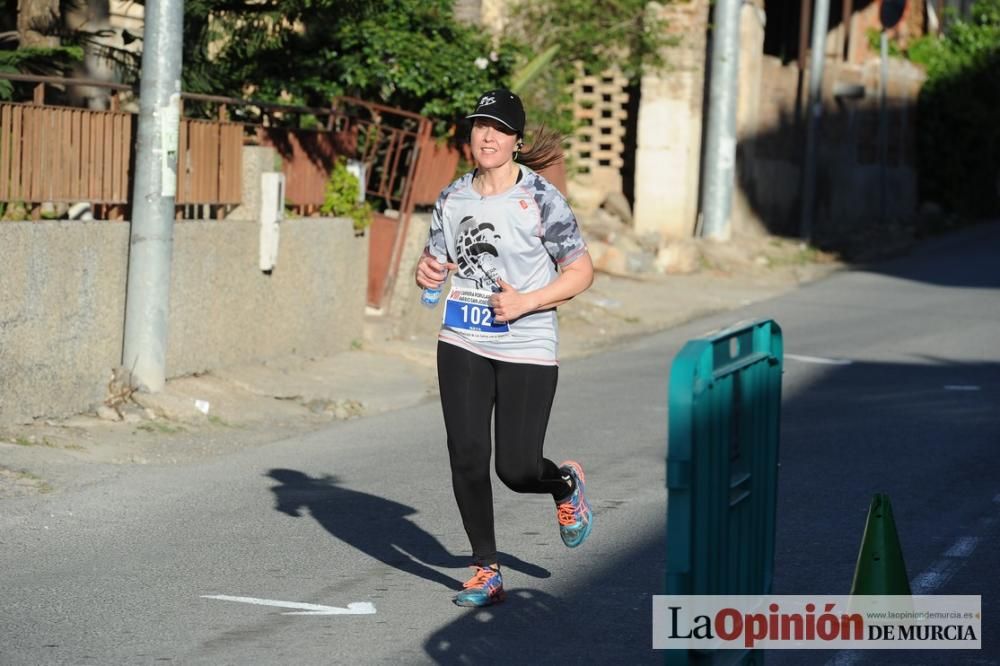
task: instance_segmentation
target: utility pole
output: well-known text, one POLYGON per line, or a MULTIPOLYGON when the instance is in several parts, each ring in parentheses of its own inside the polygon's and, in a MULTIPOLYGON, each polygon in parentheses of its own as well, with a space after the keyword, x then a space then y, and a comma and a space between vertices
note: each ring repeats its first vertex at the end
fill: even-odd
POLYGON ((813 10, 812 41, 809 63, 810 67, 808 89, 807 114, 808 120, 803 172, 802 201, 800 224, 800 236, 807 241, 812 240, 815 202, 818 130, 823 108, 822 95, 822 83, 825 58, 825 42, 828 28, 829 12, 829 0, 816 0, 813 10))
POLYGON ((163 389, 166 377, 166 351, 175 197, 176 199, 182 56, 183 0, 146 0, 144 38, 141 68, 140 106, 137 137, 136 168, 133 193, 122 365, 133 373, 133 383, 154 393, 163 389))
POLYGON ((878 131, 879 155, 880 205, 880 224, 885 225, 887 221, 887 207, 888 189, 887 185, 888 121, 886 102, 889 75, 888 70, 888 36, 887 31, 884 27, 880 33, 880 70, 879 93, 879 116, 878 131))
POLYGON ((701 236, 716 240, 727 240, 731 237, 730 218, 735 180, 736 138, 736 112, 738 85, 739 23, 741 0, 717 0, 713 13, 712 50, 710 75, 709 104, 707 116, 706 143, 702 168, 703 197, 702 208, 703 221, 701 236))

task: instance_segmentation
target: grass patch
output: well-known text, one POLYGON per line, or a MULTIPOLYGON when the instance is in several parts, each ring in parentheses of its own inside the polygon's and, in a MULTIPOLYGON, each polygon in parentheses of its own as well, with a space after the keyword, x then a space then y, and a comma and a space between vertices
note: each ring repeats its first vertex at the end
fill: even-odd
POLYGON ((19 481, 28 481, 34 484, 40 493, 45 493, 52 492, 52 486, 50 485, 39 476, 30 472, 19 471, 21 472, 14 472, 14 478, 19 481))
POLYGON ((699 252, 698 257, 698 266, 700 270, 705 271, 713 271, 721 269, 717 265, 702 253, 699 252))
POLYGON ((788 254, 774 255, 766 254, 765 256, 768 261, 768 265, 772 267, 789 266, 803 266, 819 262, 820 256, 820 251, 810 245, 788 254))
POLYGON ((222 427, 232 427, 232 424, 231 424, 220 417, 216 415, 210 415, 206 418, 210 424, 222 427))
POLYGON ((36 439, 22 436, 17 436, 13 441, 14 444, 27 447, 36 446, 40 446, 52 448, 57 448, 57 445, 50 441, 47 437, 43 437, 40 441, 36 439))
POLYGON ((27 481, 35 485, 37 491, 42 494, 52 492, 53 486, 45 481, 40 477, 29 472, 24 471, 16 472, 16 479, 27 481))
POLYGON ((186 430, 182 427, 169 424, 162 421, 150 421, 139 425, 136 429, 151 433, 175 434, 186 430))
POLYGON ((54 490, 53 486, 46 482, 40 477, 27 471, 10 469, 0 466, 0 481, 5 477, 12 480, 15 485, 26 486, 31 486, 39 493, 43 494, 48 493, 54 490))

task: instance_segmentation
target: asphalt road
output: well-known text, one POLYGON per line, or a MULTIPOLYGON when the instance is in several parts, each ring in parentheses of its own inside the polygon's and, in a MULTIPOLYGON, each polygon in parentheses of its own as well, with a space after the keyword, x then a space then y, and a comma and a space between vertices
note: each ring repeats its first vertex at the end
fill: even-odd
POLYGON ((876 491, 890 494, 910 581, 923 594, 982 594, 985 649, 974 652, 770 652, 768 663, 1000 664, 1000 576, 1000 267, 1000 224, 933 241, 912 256, 868 269, 842 273, 783 297, 637 341, 618 351, 563 364, 546 454, 583 461, 596 514, 594 532, 583 548, 567 550, 558 537, 552 501, 515 495, 495 483, 497 530, 509 601, 482 611, 456 608, 448 600, 466 576, 467 546, 451 493, 439 406, 432 402, 377 417, 336 423, 323 430, 193 465, 133 467, 80 491, 5 501, 0 509, 0 664, 663 663, 651 646, 650 596, 663 591, 667 385, 670 361, 687 339, 736 320, 771 316, 783 326, 786 352, 774 593, 848 593, 870 499, 876 491), (341 609, 322 614, 296 614, 319 607, 341 609))

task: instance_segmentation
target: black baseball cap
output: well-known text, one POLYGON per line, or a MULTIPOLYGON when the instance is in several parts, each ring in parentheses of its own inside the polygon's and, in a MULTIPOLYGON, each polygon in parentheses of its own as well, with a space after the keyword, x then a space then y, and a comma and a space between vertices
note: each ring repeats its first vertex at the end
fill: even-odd
POLYGON ((502 89, 495 89, 487 92, 480 96, 475 111, 466 117, 468 119, 481 118, 489 118, 497 121, 516 132, 518 136, 523 136, 526 118, 524 108, 520 98, 510 90, 502 89))

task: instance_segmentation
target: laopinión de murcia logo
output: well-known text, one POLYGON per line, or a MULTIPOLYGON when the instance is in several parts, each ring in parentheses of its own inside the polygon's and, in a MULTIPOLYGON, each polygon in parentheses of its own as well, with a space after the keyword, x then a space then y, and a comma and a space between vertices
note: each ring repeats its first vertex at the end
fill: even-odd
POLYGON ((981 649, 981 597, 976 595, 850 596, 813 596, 775 595, 763 597, 743 596, 654 596, 653 612, 654 649, 911 649, 981 649))

